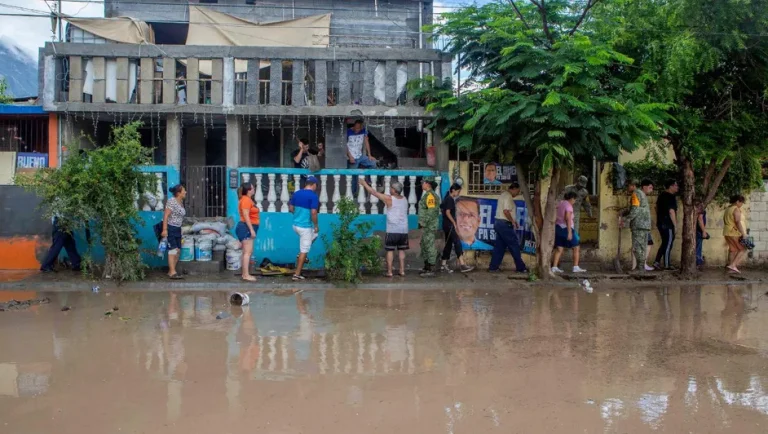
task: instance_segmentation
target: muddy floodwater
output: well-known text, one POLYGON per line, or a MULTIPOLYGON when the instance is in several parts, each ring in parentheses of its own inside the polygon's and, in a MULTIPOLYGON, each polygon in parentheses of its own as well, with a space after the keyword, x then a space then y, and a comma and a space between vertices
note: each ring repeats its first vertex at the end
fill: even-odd
POLYGON ((206 433, 215 434, 238 433, 581 433, 704 432, 768 433, 768 287, 746 285, 623 289, 597 288, 591 294, 571 288, 500 291, 357 291, 349 290, 253 293, 247 308, 229 307, 226 293, 185 292, 81 293, 0 292, 0 301, 50 298, 50 302, 0 313, 0 433, 206 433))

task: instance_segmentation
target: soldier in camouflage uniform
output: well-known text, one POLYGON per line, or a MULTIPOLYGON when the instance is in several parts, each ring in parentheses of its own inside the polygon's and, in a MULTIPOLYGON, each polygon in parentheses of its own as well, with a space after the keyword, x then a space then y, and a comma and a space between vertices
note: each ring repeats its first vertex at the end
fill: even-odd
POLYGON ((633 192, 630 201, 630 208, 626 219, 630 224, 633 252, 638 262, 638 270, 645 271, 645 267, 640 267, 640 262, 646 258, 646 251, 648 247, 648 239, 652 226, 650 208, 648 202, 647 195, 653 191, 653 183, 649 180, 642 180, 640 187, 633 192))
POLYGON ((426 266, 420 275, 423 277, 430 277, 435 275, 434 271, 436 264, 438 252, 437 251, 435 233, 438 229, 438 225, 440 213, 440 206, 441 200, 439 194, 434 191, 438 184, 430 177, 424 177, 422 181, 422 187, 423 191, 419 205, 419 210, 418 217, 419 227, 423 229, 421 240, 421 252, 426 266))

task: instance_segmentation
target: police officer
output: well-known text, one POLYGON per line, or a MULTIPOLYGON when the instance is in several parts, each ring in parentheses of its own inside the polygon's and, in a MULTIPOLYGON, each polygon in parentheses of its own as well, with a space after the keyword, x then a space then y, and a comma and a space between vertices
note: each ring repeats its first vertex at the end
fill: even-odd
POLYGON ((625 219, 630 222, 630 226, 632 237, 632 245, 634 254, 638 262, 638 270, 645 271, 646 267, 639 267, 639 262, 646 257, 646 251, 648 247, 648 239, 651 229, 651 215, 647 197, 653 190, 653 184, 650 180, 646 179, 641 182, 641 188, 634 191, 631 197, 629 213, 625 219))
POLYGON ((426 266, 420 276, 423 277, 431 277, 435 275, 435 268, 438 254, 436 246, 436 242, 435 233, 438 229, 438 224, 440 213, 440 204, 441 202, 439 194, 434 191, 438 184, 430 177, 424 177, 422 180, 422 188, 423 192, 419 204, 419 227, 423 229, 421 241, 421 252, 426 266))

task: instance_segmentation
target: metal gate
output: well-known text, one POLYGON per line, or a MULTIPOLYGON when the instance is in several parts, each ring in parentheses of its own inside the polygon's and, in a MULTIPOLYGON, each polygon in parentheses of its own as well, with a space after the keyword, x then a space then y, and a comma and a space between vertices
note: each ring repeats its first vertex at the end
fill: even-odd
POLYGON ((226 166, 186 166, 181 169, 181 182, 186 186, 187 194, 185 204, 187 212, 187 216, 200 218, 209 217, 226 217, 226 201, 227 171, 226 166))

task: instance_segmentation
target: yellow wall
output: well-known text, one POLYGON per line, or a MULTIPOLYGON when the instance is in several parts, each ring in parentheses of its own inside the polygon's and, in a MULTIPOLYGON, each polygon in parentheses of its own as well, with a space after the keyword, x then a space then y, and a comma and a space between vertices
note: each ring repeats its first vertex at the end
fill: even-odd
MULTIPOLYGON (((600 231, 598 255, 599 259, 606 262, 612 261, 617 253, 619 232, 618 225, 618 210, 628 207, 628 196, 622 191, 615 195, 611 183, 611 164, 604 164, 600 176, 601 186, 599 200, 600 231)), ((711 240, 704 240, 703 253, 708 266, 726 265, 727 255, 727 247, 722 235, 723 219, 723 209, 715 204, 707 208, 707 230, 711 236, 711 240)), ((624 261, 631 261, 631 246, 630 231, 628 228, 621 231, 622 257, 624 261)), ((660 239, 658 231, 654 229, 651 231, 655 246, 651 246, 651 255, 648 263, 652 263, 660 244, 660 239)), ((673 261, 679 264, 682 241, 678 234, 673 247, 673 261)), ((649 199, 652 217, 655 229, 655 204, 657 196, 653 195, 649 199)), ((682 228, 682 204, 679 204, 679 210, 678 214, 679 228, 682 228)), ((746 221, 749 222, 749 202, 743 208, 746 221)))
MULTIPOLYGON (((644 160, 648 158, 648 150, 644 147, 641 146, 632 153, 623 153, 619 155, 618 162, 624 164, 631 162, 635 162, 644 160)), ((674 161, 674 152, 670 146, 665 146, 664 148, 663 163, 670 164, 674 161)))

